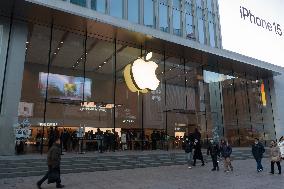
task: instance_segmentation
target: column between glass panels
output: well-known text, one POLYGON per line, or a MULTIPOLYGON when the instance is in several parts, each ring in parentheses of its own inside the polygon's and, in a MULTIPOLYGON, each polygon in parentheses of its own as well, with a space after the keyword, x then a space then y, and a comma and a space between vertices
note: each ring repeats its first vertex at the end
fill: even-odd
POLYGON ((271 87, 270 78, 268 78, 267 81, 268 85, 268 89, 270 101, 271 112, 272 116, 273 123, 275 138, 277 136, 276 133, 275 119, 273 105, 271 91, 271 87))
MULTIPOLYGON (((0 100, 0 116, 2 113, 2 109, 4 94, 6 78, 7 68, 9 56, 10 45, 11 41, 11 37, 13 24, 14 18, 14 9, 15 5, 14 4, 16 3, 13 3, 12 11, 11 12, 9 22, 9 28, 8 41, 6 51, 4 67, 2 84, 1 90, 0 93, 1 91, 0 100)), ((3 27, 3 31, 4 33, 4 29, 3 27)), ((0 49, 1 51, 1 46, 0 49)))
POLYGON ((251 100, 249 96, 249 86, 248 81, 247 74, 245 71, 246 86, 247 101, 248 105, 249 119, 251 134, 252 139, 253 137, 253 125, 252 121, 251 106, 251 100))
MULTIPOLYGON (((236 78, 233 78, 233 84, 232 82, 233 86, 233 90, 234 100, 235 109, 236 123, 237 128, 238 140, 238 144, 240 147, 240 131, 239 124, 239 120, 238 116, 239 116, 237 105, 236 89, 236 81, 235 83, 236 78)), ((232 69, 232 74, 234 77, 234 72, 232 69)))
MULTIPOLYGON (((52 18, 50 30, 50 36, 49 45, 48 58, 47 75, 46 82, 45 95, 44 104, 43 119, 43 123, 46 123, 47 104, 48 94, 48 90, 49 78, 51 62, 52 54, 52 49, 53 33, 54 23, 54 19, 52 18)), ((42 126, 42 130, 41 145, 40 152, 42 155, 43 151, 43 143, 44 133, 45 128, 46 127, 42 126)))
MULTIPOLYGON (((116 102, 116 98, 117 82, 117 70, 116 72, 117 64, 117 41, 116 36, 113 41, 113 62, 112 60, 113 64, 113 106, 112 113, 113 123, 114 135, 116 131, 116 106, 117 108, 116 102)), ((116 146, 117 145, 115 145, 113 150, 115 151, 116 150, 116 146)), ((114 142, 115 144, 117 143, 116 139, 117 140, 115 136, 115 141, 114 142)))
MULTIPOLYGON (((204 108, 205 124, 205 125, 206 141, 208 145, 208 139, 209 141, 208 136, 208 127, 207 112, 207 107, 205 106, 207 106, 206 102, 207 104, 205 89, 205 83, 204 79, 202 80, 203 94, 204 108)), ((205 69, 204 71, 204 66, 202 66, 202 73, 204 78, 204 73, 205 69)), ((209 99, 208 102, 209 104, 209 99)), ((209 91, 209 88, 208 89, 209 91)))
MULTIPOLYGON (((225 135, 224 120, 224 107, 223 109, 224 103, 224 98, 222 98, 223 90, 222 82, 224 81, 220 80, 218 83, 219 91, 220 108, 221 117, 222 135, 223 138, 225 135)), ((222 73, 220 71, 220 66, 218 61, 217 63, 217 67, 218 73, 222 73)), ((218 131, 220 131, 220 128, 218 123, 218 131)))
POLYGON ((262 94, 261 89, 262 91, 261 87, 262 89, 262 82, 258 81, 260 80, 258 75, 257 78, 258 86, 259 98, 259 102, 258 102, 260 107, 262 108, 260 108, 261 120, 262 127, 264 142, 264 143, 266 147, 266 143, 267 143, 265 139, 266 137, 265 129, 264 118, 263 111, 262 98, 262 94))
POLYGON ((166 53, 164 49, 163 54, 163 72, 164 88, 164 104, 165 120, 165 131, 167 146, 166 144, 166 149, 168 152, 169 148, 169 144, 168 129, 168 118, 167 101, 167 89, 166 72, 166 53))

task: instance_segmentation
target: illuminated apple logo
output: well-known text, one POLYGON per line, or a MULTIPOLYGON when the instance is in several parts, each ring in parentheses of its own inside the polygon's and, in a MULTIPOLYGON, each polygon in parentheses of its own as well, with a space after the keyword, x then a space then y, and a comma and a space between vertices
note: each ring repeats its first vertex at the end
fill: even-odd
POLYGON ((151 90, 156 90, 159 85, 159 81, 156 76, 155 72, 158 66, 155 62, 151 61, 146 61, 148 60, 152 57, 152 53, 148 53, 145 59, 139 58, 132 63, 127 65, 124 70, 124 77, 127 85, 131 92, 138 92, 146 93, 151 90))

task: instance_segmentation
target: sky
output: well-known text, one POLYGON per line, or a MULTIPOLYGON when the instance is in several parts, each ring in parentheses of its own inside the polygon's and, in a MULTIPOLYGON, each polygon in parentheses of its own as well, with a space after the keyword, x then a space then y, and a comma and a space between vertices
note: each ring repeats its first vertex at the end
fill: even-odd
POLYGON ((283 67, 284 67, 284 0, 218 0, 219 2, 220 19, 223 48, 235 52, 251 57, 283 67), (241 12, 245 12, 246 10, 250 11, 254 17, 241 18, 241 12), (276 33, 273 23, 279 24, 282 31, 282 36, 276 33), (258 23, 263 23, 264 28, 254 23, 254 18, 259 17, 258 23), (247 9, 243 11, 240 11, 240 6, 247 9), (268 22, 272 24, 269 32, 268 22), (253 23, 251 23, 250 18, 252 19, 253 23), (266 20, 261 22, 260 20, 266 20))

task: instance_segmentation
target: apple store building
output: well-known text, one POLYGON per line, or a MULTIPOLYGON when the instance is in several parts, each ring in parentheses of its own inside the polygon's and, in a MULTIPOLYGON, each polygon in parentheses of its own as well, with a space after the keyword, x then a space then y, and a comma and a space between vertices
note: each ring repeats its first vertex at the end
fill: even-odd
MULTIPOLYGON (((69 143, 65 150, 77 150, 76 143, 80 140, 85 141, 84 150, 100 150, 95 144, 102 140, 107 144, 107 140, 98 137, 107 137, 114 133, 116 144, 114 150, 150 150, 154 149, 167 150, 181 149, 183 138, 197 128, 200 132, 202 142, 206 143, 211 139, 218 140, 225 138, 234 146, 250 146, 256 136, 266 144, 284 134, 284 120, 279 115, 284 113, 282 100, 284 92, 283 67, 237 52, 225 48, 226 37, 223 33, 221 6, 218 0, 46 0, 1 0, 0 5, 0 154, 15 154, 15 146, 19 141, 24 144, 26 153, 35 153, 46 152, 52 127, 60 133, 68 133, 69 143)), ((260 30, 256 25, 240 18, 242 22, 260 30)), ((264 29, 267 35, 277 35, 264 29)), ((238 15, 240 5, 236 7, 238 15)), ((230 36, 234 39, 239 36, 230 36)))

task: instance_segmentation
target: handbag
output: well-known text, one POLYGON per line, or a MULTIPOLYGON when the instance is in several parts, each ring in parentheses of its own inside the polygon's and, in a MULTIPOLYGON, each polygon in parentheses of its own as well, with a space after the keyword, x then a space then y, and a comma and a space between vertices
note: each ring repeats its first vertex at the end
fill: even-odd
POLYGON ((273 162, 278 162, 282 159, 279 157, 272 157, 271 160, 273 162))
POLYGON ((54 168, 50 170, 48 174, 48 183, 53 183, 57 182, 60 178, 60 170, 58 168, 54 168))

